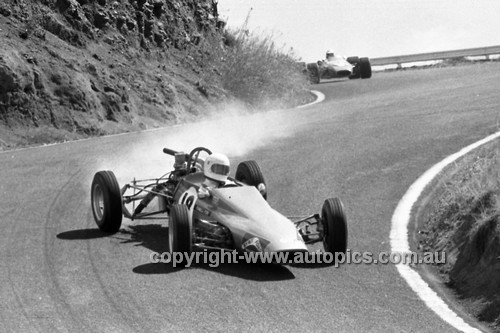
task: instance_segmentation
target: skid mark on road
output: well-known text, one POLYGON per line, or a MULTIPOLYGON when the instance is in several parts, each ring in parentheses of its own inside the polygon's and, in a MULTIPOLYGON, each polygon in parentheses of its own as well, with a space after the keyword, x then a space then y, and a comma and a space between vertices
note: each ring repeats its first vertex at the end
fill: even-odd
MULTIPOLYGON (((135 331, 141 331, 141 327, 139 326, 139 322, 130 311, 127 314, 123 308, 123 304, 128 304, 132 303, 132 308, 138 309, 138 305, 132 299, 120 300, 119 294, 112 295, 109 288, 104 281, 101 273, 96 264, 96 255, 93 255, 92 247, 90 238, 86 242, 86 250, 88 259, 89 259, 92 272, 101 290, 101 295, 103 295, 109 305, 117 315, 121 317, 122 322, 127 326, 135 331)), ((93 221, 93 216, 90 211, 87 216, 87 221, 93 221)), ((89 222, 86 227, 90 227, 89 222)), ((97 259, 100 260, 99 256, 97 259)))
MULTIPOLYGON (((26 320, 31 329, 37 332, 41 332, 39 327, 28 313, 28 312, 20 294, 15 286, 14 280, 18 279, 18 275, 14 276, 12 274, 12 266, 17 263, 13 260, 9 260, 15 255, 12 251, 15 247, 9 244, 7 251, 7 253, 3 260, 6 261, 7 282, 14 296, 15 300, 16 306, 20 311, 21 314, 26 320)), ((10 237, 9 235, 10 242, 18 241, 17 231, 20 227, 20 223, 9 223, 7 226, 11 228, 10 237)), ((17 323, 23 328, 22 323, 17 323)), ((4 322, 8 323, 7 321, 4 322)))
MULTIPOLYGON (((500 137, 500 132, 498 132, 464 148, 458 152, 449 156, 428 170, 412 184, 398 204, 392 216, 392 223, 390 235, 391 251, 401 253, 406 252, 410 252, 408 237, 408 226, 410 219, 412 207, 419 198, 425 188, 446 166, 475 149, 500 137)), ((409 266, 404 264, 399 264, 396 266, 399 273, 406 281, 416 294, 423 300, 426 305, 445 321, 455 328, 463 332, 479 332, 481 331, 469 325, 453 311, 447 305, 429 286, 416 271, 409 266)))
POLYGON ((50 205, 45 219, 44 238, 44 245, 43 249, 44 253, 44 268, 47 282, 52 284, 54 288, 50 288, 51 293, 50 297, 54 297, 54 301, 58 314, 64 313, 64 319, 60 322, 66 322, 69 320, 73 322, 73 327, 79 327, 80 330, 88 330, 90 329, 84 322, 80 320, 80 316, 73 310, 67 301, 56 274, 57 271, 54 263, 55 255, 54 245, 56 238, 53 233, 54 227, 58 225, 59 220, 54 212, 54 210, 61 198, 72 193, 75 181, 77 179, 81 176, 81 170, 78 170, 73 173, 62 187, 50 205))

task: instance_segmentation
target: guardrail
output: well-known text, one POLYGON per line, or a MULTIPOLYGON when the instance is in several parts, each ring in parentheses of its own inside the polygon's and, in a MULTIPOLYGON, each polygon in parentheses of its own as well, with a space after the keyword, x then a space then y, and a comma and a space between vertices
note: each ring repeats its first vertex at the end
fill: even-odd
POLYGON ((372 66, 377 66, 390 65, 395 64, 400 65, 404 63, 418 62, 422 61, 439 60, 458 57, 473 56, 488 56, 494 54, 500 54, 500 46, 491 46, 489 47, 473 48, 469 49, 465 49, 450 51, 446 51, 425 53, 409 55, 393 56, 388 57, 372 58, 370 60, 372 66))

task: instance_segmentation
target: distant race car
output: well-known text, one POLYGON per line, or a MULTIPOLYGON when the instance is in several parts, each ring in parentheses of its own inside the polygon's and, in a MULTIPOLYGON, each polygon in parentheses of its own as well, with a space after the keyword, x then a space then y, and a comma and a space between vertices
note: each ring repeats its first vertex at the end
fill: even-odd
POLYGON ((123 216, 132 220, 149 219, 160 219, 168 221, 169 239, 169 252, 190 252, 202 249, 221 249, 260 252, 308 252, 307 244, 322 242, 325 252, 340 252, 345 253, 347 245, 347 224, 341 200, 335 197, 324 201, 321 213, 293 219, 289 219, 270 207, 267 201, 267 188, 261 169, 255 161, 246 161, 239 164, 234 178, 229 177, 229 160, 223 154, 214 154, 207 148, 197 147, 188 154, 164 148, 163 152, 175 157, 174 169, 158 179, 134 180, 120 188, 113 171, 100 171, 95 174, 91 187, 91 202, 94 219, 100 229, 106 232, 115 233, 120 229, 123 216), (205 159, 201 155, 207 155, 205 159))
POLYGON ((320 83, 321 79, 330 79, 343 78, 356 79, 360 78, 365 79, 372 77, 372 71, 369 58, 365 57, 360 58, 358 57, 350 57, 346 58, 340 55, 336 55, 331 51, 327 51, 325 60, 320 60, 315 63, 310 63, 306 65, 306 71, 312 83, 316 84, 320 83))

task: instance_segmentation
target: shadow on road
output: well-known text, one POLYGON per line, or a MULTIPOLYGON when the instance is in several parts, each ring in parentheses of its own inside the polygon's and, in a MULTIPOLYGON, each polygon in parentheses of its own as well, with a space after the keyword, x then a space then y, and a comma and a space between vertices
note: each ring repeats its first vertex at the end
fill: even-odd
MULTIPOLYGON (((251 264, 243 262, 233 264, 226 263, 212 268, 209 263, 195 263, 189 268, 183 267, 174 267, 172 263, 148 263, 137 266, 132 269, 133 272, 139 274, 168 274, 177 272, 184 269, 202 269, 215 272, 226 275, 256 281, 278 281, 292 279, 296 278, 292 272, 285 266, 274 264, 267 264, 259 263, 251 264)), ((133 225, 122 228, 117 234, 111 234, 103 232, 98 229, 81 229, 68 231, 60 233, 55 237, 65 240, 86 240, 107 237, 112 237, 119 240, 123 244, 132 244, 135 246, 142 246, 154 252, 161 253, 168 251, 168 229, 160 224, 144 224, 142 225, 133 225)))
POLYGON ((146 264, 140 265, 133 269, 133 273, 144 274, 167 274, 176 272, 185 269, 190 269, 194 270, 199 269, 203 269, 234 277, 256 281, 280 281, 294 279, 295 277, 291 271, 284 266, 272 264, 250 264, 246 263, 228 264, 222 264, 216 267, 211 267, 207 264, 194 264, 188 268, 184 267, 175 267, 170 263, 150 263, 146 264))
POLYGON ((169 251, 168 240, 168 228, 160 224, 139 224, 135 225, 131 225, 126 228, 121 228, 119 234, 123 236, 128 236, 130 237, 121 241, 123 243, 132 243, 137 246, 142 246, 154 252, 162 253, 169 251))
MULTIPOLYGON (((191 269, 203 269, 248 280, 259 281, 275 281, 292 279, 296 278, 289 269, 281 265, 265 264, 249 264, 240 262, 236 264, 222 264, 216 267, 212 267, 207 263, 193 263, 191 269)), ((129 230, 120 230, 121 233, 128 233, 131 239, 123 242, 127 243, 132 242, 158 253, 168 252, 168 229, 158 224, 149 224, 147 225, 134 225, 130 226, 129 230)), ((134 268, 132 272, 140 274, 164 274, 173 273, 183 269, 188 269, 185 267, 175 267, 170 263, 147 263, 134 268)))
MULTIPOLYGON (((288 268, 280 265, 266 264, 249 264, 240 262, 236 264, 222 264, 216 267, 212 267, 207 263, 194 263, 190 268, 182 267, 173 267, 173 263, 149 263, 137 266, 132 271, 139 274, 167 274, 176 272, 183 269, 203 269, 213 271, 222 274, 245 279, 257 281, 274 281, 291 279, 295 278, 288 268)), ((168 228, 158 224, 151 224, 149 225, 132 225, 126 230, 120 230, 120 233, 130 235, 130 239, 122 242, 125 243, 135 243, 140 246, 143 246, 154 252, 161 253, 168 251, 168 228)))
POLYGON ((84 229, 72 230, 60 233, 55 236, 59 239, 68 240, 83 240, 100 238, 110 236, 110 234, 102 231, 96 228, 94 229, 84 229))

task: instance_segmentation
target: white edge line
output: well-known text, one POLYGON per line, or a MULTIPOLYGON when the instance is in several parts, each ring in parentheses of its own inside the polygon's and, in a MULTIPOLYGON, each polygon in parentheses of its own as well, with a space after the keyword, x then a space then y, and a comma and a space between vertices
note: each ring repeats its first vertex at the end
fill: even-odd
MULTIPOLYGON (((144 133, 178 127, 188 124, 189 123, 181 123, 157 128, 142 130, 112 134, 100 136, 96 136, 74 140, 45 144, 38 146, 33 146, 14 149, 8 150, 4 150, 0 151, 0 154, 11 153, 21 151, 34 149, 48 147, 58 145, 68 144, 100 138, 113 137, 126 135, 131 134, 144 133)), ((311 90, 310 92, 316 96, 316 100, 310 103, 301 105, 294 108, 302 108, 310 106, 321 102, 325 99, 325 95, 319 91, 311 90)), ((200 121, 196 121, 193 123, 197 123, 205 121, 200 119, 200 121)), ((267 112, 272 114, 272 110, 267 112)), ((279 111, 283 111, 281 110, 276 110, 273 112, 279 111)))
MULTIPOLYGON (((500 131, 485 138, 462 149, 458 152, 449 156, 429 169, 413 183, 398 204, 392 216, 390 237, 391 251, 397 253, 410 252, 408 236, 408 225, 410 221, 411 211, 413 206, 420 196, 426 186, 448 165, 476 148, 500 137, 500 131)), ((469 325, 453 311, 447 305, 429 286, 416 271, 409 266, 404 264, 395 265, 399 273, 406 281, 411 288, 424 302, 433 311, 446 322, 455 328, 463 332, 481 332, 481 331, 469 325)))
POLYGON ((295 108, 303 108, 308 107, 315 104, 319 103, 325 100, 325 96, 324 94, 320 92, 315 90, 311 90, 311 93, 315 95, 316 96, 316 100, 312 102, 307 104, 301 105, 295 108))

